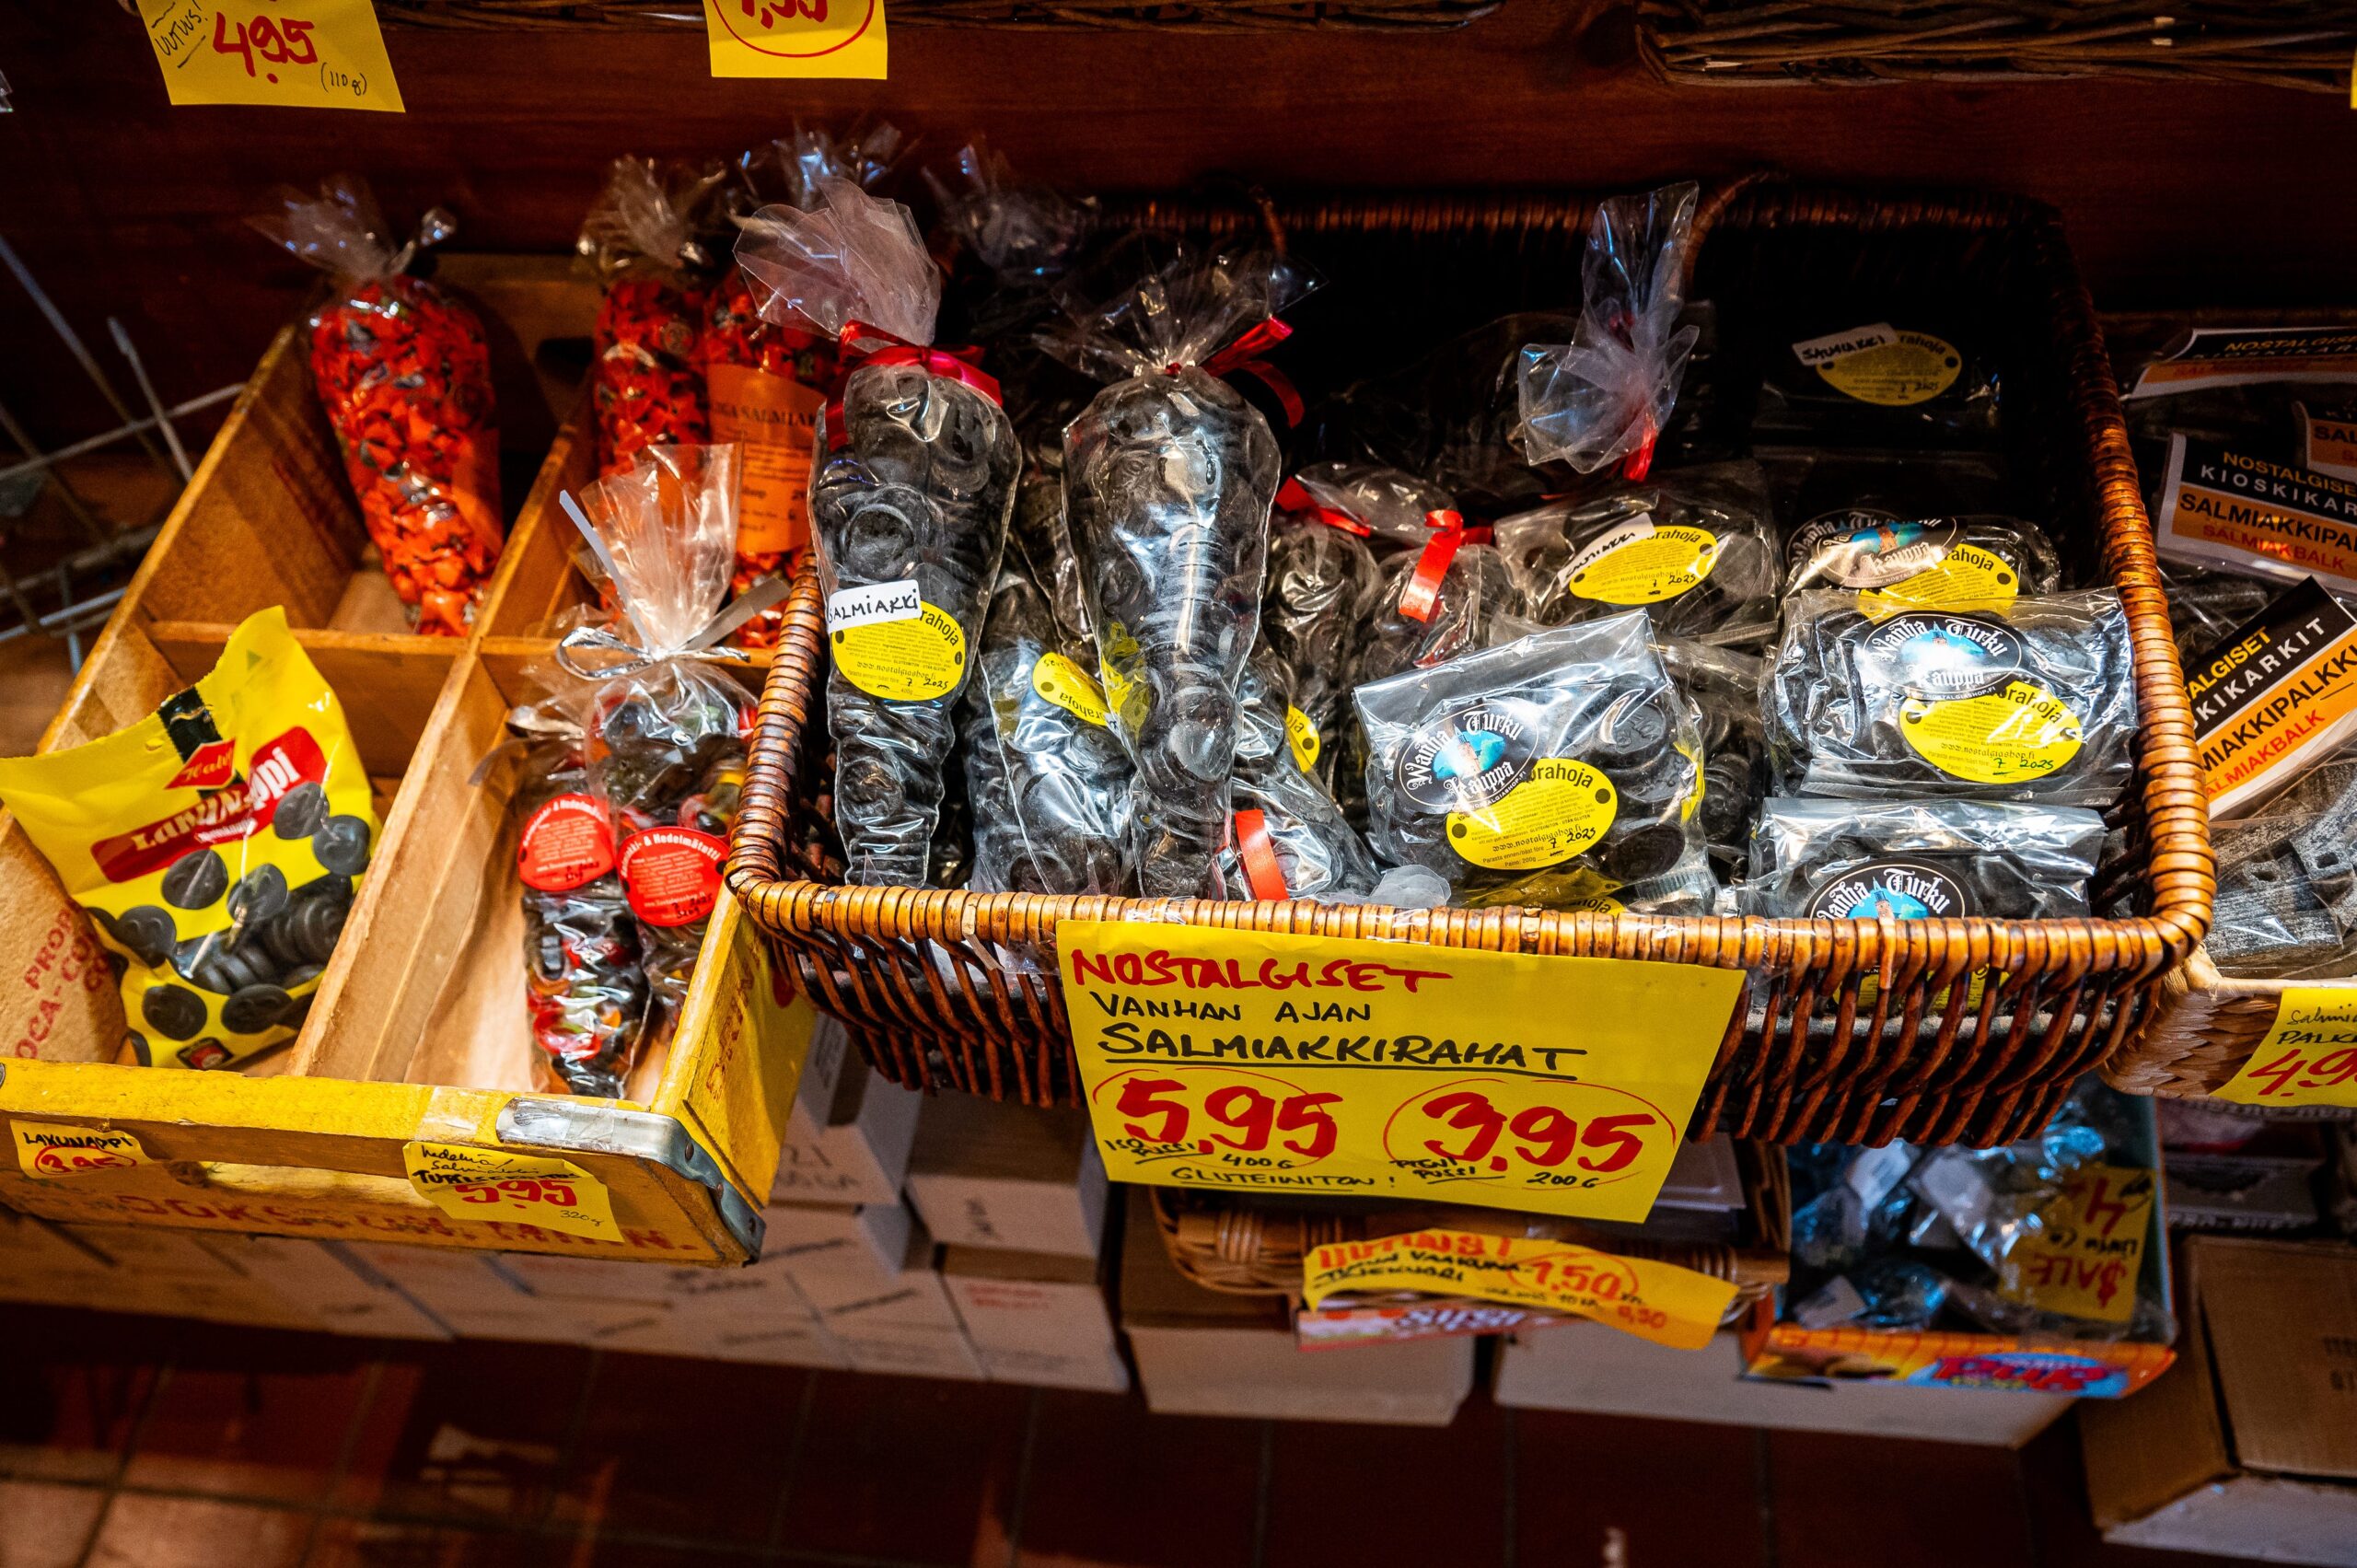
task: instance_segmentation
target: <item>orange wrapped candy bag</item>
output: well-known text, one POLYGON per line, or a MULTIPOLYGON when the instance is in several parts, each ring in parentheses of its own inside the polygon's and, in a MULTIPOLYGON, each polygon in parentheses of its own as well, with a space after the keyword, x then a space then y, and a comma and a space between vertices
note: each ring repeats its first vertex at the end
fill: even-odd
POLYGON ((397 248, 366 184, 341 174, 323 182, 317 197, 281 186, 274 211, 250 220, 255 229, 331 276, 332 291, 308 319, 312 375, 366 528, 390 581, 421 633, 464 635, 503 542, 493 397, 486 337, 474 313, 406 270, 420 250, 449 237, 456 220, 440 207, 425 213, 416 237, 397 248))
POLYGON ((594 337, 593 387, 599 476, 628 472, 640 450, 651 445, 702 444, 710 439, 704 381, 697 352, 708 299, 708 255, 697 240, 698 221, 726 173, 721 167, 663 166, 646 158, 622 157, 612 164, 605 189, 585 220, 576 246, 594 269, 603 288, 594 337))

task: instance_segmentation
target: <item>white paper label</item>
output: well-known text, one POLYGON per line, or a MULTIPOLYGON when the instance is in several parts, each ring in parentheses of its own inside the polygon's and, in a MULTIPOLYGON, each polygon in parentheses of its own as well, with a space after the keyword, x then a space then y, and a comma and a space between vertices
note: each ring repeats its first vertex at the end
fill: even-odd
POLYGON ((923 612, 923 603, 916 579, 903 579, 872 586, 841 589, 830 596, 827 610, 828 632, 832 634, 861 626, 917 619, 923 612))
POLYGON ((1792 348, 1802 366, 1808 368, 1817 368, 1866 350, 1895 344, 1898 340, 1895 329, 1887 323, 1876 323, 1793 343, 1792 348))

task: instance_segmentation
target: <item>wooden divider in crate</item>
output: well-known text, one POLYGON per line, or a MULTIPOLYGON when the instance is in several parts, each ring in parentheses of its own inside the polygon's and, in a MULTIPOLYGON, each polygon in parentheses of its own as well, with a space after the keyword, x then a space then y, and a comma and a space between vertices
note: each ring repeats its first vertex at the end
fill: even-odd
POLYGON ((370 559, 292 329, 276 338, 80 675, 41 749, 75 745, 132 724, 208 669, 240 619, 283 602, 303 645, 345 706, 384 823, 374 859, 300 1038, 244 1073, 192 1073, 116 1065, 124 1024, 110 975, 85 920, 10 817, 0 828, 0 973, 22 976, 20 999, 0 1019, 0 1141, 18 1120, 130 1131, 154 1163, 110 1174, 37 1180, 0 1155, 0 1202, 48 1217, 592 1255, 678 1264, 742 1262, 753 1255, 807 1042, 810 1010, 779 990, 766 943, 724 894, 673 1037, 632 1073, 624 1100, 591 1100, 540 1089, 524 1009, 524 946, 510 801, 518 779, 512 761, 470 782, 552 644, 537 633, 562 609, 594 597, 572 564, 573 532, 555 499, 594 475, 586 395, 549 346, 586 331, 595 296, 555 259, 452 258, 445 270, 482 307, 502 382, 504 442, 539 431, 546 454, 522 502, 470 640, 411 634, 370 559), (609 1191, 624 1242, 596 1242, 524 1224, 457 1220, 420 1197, 405 1177, 403 1145, 422 1140, 552 1155, 572 1161, 609 1191))

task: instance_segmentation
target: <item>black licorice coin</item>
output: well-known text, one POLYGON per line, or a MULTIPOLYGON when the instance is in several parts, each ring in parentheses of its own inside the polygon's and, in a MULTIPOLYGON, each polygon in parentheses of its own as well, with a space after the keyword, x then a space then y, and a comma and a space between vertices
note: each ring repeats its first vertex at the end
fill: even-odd
POLYGON ((136 1063, 144 1067, 153 1065, 152 1048, 146 1037, 134 1030, 127 1030, 126 1041, 133 1052, 136 1063))
POLYGON ((311 838, 313 850, 321 865, 331 872, 354 877, 366 869, 369 862, 370 827, 362 818, 344 815, 331 817, 311 838))
POLYGON ((316 782, 306 782, 290 790, 279 801, 272 819, 274 833, 283 840, 301 839, 313 835, 327 819, 328 804, 323 786, 316 782))
POLYGON ((146 1024, 159 1034, 173 1040, 189 1040, 205 1026, 207 1006, 196 993, 176 985, 161 985, 149 988, 142 1000, 142 1014, 146 1024))
POLYGON ((284 873, 275 865, 262 865, 241 877, 227 896, 227 908, 232 920, 241 926, 251 926, 269 921, 287 908, 289 889, 284 873))
POLYGON ((236 1034, 257 1034, 280 1022, 291 1001, 287 993, 275 984, 254 984, 239 990, 223 1005, 221 1016, 224 1028, 236 1034))
POLYGON ((139 905, 112 919, 111 931, 122 945, 149 968, 158 968, 171 960, 178 942, 177 924, 168 911, 155 905, 139 905))
POLYGON ((212 849, 201 849, 183 856, 164 874, 160 889, 165 901, 180 909, 204 909, 221 899, 227 889, 229 879, 227 869, 220 854, 212 849))

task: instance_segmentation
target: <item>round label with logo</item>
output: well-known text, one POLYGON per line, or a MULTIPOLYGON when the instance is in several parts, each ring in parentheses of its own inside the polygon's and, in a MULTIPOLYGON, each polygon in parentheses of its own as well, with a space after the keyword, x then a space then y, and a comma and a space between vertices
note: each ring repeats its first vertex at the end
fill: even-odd
POLYGON ((721 889, 721 865, 727 853, 726 840, 694 829, 669 827, 647 830, 633 835, 622 846, 618 862, 632 911, 650 926, 673 927, 692 923, 710 915, 721 889))
POLYGON ((1914 697, 1937 700, 1976 696, 2003 690, 2024 668, 2025 654, 2020 636, 1998 621, 1960 613, 1907 612, 1883 621, 1865 634, 1863 655, 1881 671, 1886 681, 1914 697))
POLYGON ((2018 785, 2055 775, 2070 765, 2084 746, 2084 726, 2079 716, 2060 697, 2027 680, 2013 680, 1995 692, 1946 701, 1910 699, 1900 706, 1900 729, 1911 749, 1944 772, 1976 784, 2018 785))
POLYGON ((1788 575, 1812 560, 1829 545, 1837 545, 1902 520, 1896 514, 1872 507, 1850 507, 1821 514, 1805 522, 1786 539, 1783 554, 1784 567, 1788 575))
POLYGON ((1585 852, 1603 837, 1617 815, 1618 796, 1608 778, 1592 765, 1570 760, 1550 758, 1535 762, 1528 777, 1490 805, 1476 809, 1450 811, 1447 819, 1448 842, 1457 854, 1471 864, 1492 870, 1527 871, 1553 865, 1585 852))
POLYGON ((1848 512, 1813 521, 1796 535, 1791 552, 1794 565, 1809 568, 1809 585, 1864 589, 1887 587, 1935 567, 1945 557, 1947 528, 1931 519, 1906 520, 1869 512, 1848 512))
POLYGON ((1402 796, 1421 808, 1430 811, 1477 811, 1499 800, 1528 777, 1533 743, 1527 725, 1494 704, 1478 703, 1429 723, 1413 735, 1394 766, 1394 783, 1402 796))
POLYGON ((1829 385, 1853 400, 1887 407, 1913 406, 1939 396, 1954 385, 1962 369, 1962 358, 1952 343, 1925 332, 1899 331, 1895 340, 1847 353, 1817 366, 1817 373, 1829 385))
POLYGON ((1569 566, 1566 582, 1570 593, 1584 599, 1625 606, 1651 604, 1677 598, 1708 578, 1719 555, 1720 540, 1710 529, 1689 525, 1655 526, 1648 517, 1609 530, 1581 550, 1569 566))
POLYGON ((871 621, 831 631, 830 641, 835 666, 853 686, 876 698, 895 702, 935 701, 956 691, 965 677, 967 647, 965 633, 952 616, 929 601, 921 603, 917 615, 900 619, 871 621))
POLYGON ((1041 656, 1034 664, 1031 684, 1036 694, 1091 726, 1104 726, 1109 722, 1106 697, 1097 681, 1069 656, 1051 651, 1041 656))
POLYGON ((1962 917, 1969 912, 1962 886, 1947 873, 1921 862, 1895 859, 1873 861, 1822 882, 1809 895, 1806 910, 1807 918, 1916 920, 1962 917))
POLYGON ((616 863, 613 829, 604 802, 591 796, 575 792, 558 795, 535 808, 519 831, 518 876, 526 886, 540 891, 562 892, 576 889, 612 871, 616 863))

